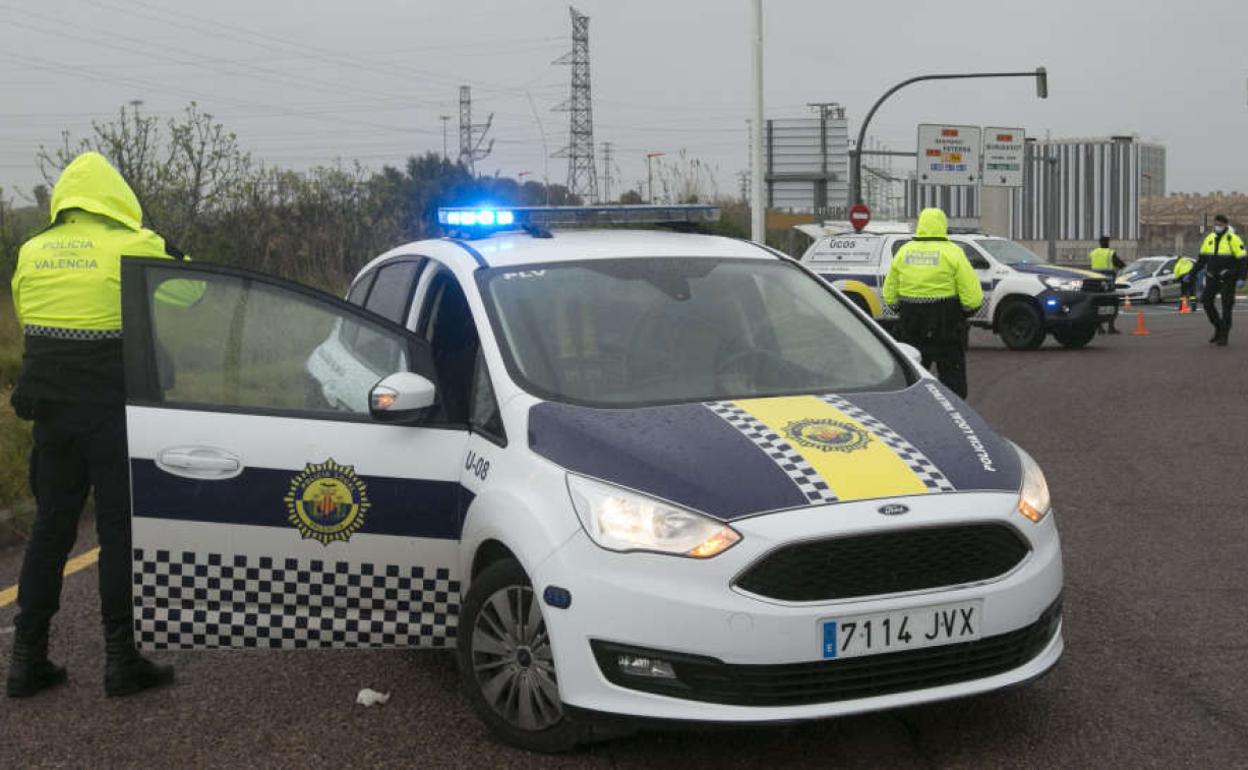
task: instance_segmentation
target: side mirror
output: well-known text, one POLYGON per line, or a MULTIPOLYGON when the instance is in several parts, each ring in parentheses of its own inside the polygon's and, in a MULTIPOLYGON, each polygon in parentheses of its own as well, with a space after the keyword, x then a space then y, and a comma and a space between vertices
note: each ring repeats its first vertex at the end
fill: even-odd
POLYGON ((922 365, 922 356, 920 351, 915 347, 907 343, 902 342, 898 342, 897 345, 905 354, 910 359, 917 365, 921 367, 922 365))
POLYGON ((373 419, 382 422, 406 422, 418 419, 423 411, 435 404, 436 386, 429 380, 421 375, 409 372, 400 372, 385 377, 372 388, 369 395, 370 414, 373 419))

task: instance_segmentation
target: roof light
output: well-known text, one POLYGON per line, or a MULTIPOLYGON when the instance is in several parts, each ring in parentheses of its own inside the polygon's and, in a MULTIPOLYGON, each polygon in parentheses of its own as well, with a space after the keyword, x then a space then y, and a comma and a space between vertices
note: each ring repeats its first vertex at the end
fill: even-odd
POLYGON ((438 208, 438 222, 459 235, 476 236, 503 229, 522 228, 530 230, 539 230, 557 226, 613 225, 711 222, 719 220, 719 207, 711 205, 642 205, 638 206, 575 206, 494 208, 490 207, 438 208))

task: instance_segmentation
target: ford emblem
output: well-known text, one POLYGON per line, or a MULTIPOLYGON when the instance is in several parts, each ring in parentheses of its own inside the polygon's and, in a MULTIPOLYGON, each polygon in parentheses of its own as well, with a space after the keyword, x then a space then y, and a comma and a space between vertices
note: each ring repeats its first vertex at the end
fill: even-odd
POLYGON ((907 506, 900 504, 889 504, 880 507, 877 509, 880 514, 888 516, 895 516, 905 514, 910 510, 907 506))

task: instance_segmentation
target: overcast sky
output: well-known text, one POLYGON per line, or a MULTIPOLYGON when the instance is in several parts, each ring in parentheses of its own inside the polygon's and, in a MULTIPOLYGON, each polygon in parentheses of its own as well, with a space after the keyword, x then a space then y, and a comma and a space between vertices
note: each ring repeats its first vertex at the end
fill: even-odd
MULTIPOLYGON (((33 161, 39 144, 55 144, 63 128, 82 136, 93 118, 109 118, 122 103, 141 98, 146 112, 168 116, 194 100, 237 133, 243 146, 268 163, 301 168, 342 157, 377 167, 422 151, 442 151, 442 115, 450 115, 448 142, 455 152, 458 85, 472 85, 476 118, 494 112, 495 149, 477 170, 566 180, 566 160, 545 157, 567 143, 568 115, 550 110, 568 95, 569 69, 551 62, 570 47, 569 6, 561 0, 349 0, 165 0, 0 0, 0 187, 26 189, 40 179, 33 161)), ((836 101, 846 105, 852 131, 878 94, 900 79, 930 72, 1049 69, 1051 98, 1041 101, 1027 79, 917 84, 892 97, 873 122, 871 133, 896 149, 913 149, 917 122, 1021 126, 1034 136, 1135 135, 1167 145, 1170 191, 1248 190, 1248 1, 1228 0, 1102 2, 1063 0, 1037 2, 765 0, 765 97, 768 118, 808 116, 807 102, 836 101)), ((748 0, 576 0, 577 9, 589 15, 595 140, 614 142, 619 175, 629 187, 645 177, 645 151, 686 152, 716 167, 721 193, 736 192, 735 174, 747 166, 746 119, 751 113, 748 0)))

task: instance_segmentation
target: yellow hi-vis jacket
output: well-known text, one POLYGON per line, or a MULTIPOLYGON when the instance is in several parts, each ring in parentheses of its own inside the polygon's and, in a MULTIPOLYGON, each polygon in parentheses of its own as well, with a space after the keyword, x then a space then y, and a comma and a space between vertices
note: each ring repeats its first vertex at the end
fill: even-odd
POLYGON ((1108 271, 1114 269, 1113 258, 1115 253, 1112 249, 1105 247, 1099 247, 1092 250, 1089 254, 1090 266, 1093 271, 1108 271))
MULTIPOLYGON (((185 259, 160 236, 141 226, 142 212, 136 196, 118 172, 98 153, 86 152, 74 159, 64 170, 52 193, 50 212, 51 226, 22 245, 11 285, 16 313, 27 334, 78 339, 118 335, 121 328, 120 268, 122 256, 185 259)), ((160 302, 180 307, 194 304, 203 293, 203 283, 192 281, 168 281, 156 295, 160 302)))
POLYGON ((1176 278, 1182 278, 1192 271, 1195 263, 1191 258, 1185 257, 1180 257, 1174 266, 1173 273, 1176 278))
POLYGON ((928 208, 921 212, 917 222, 915 238, 901 247, 893 258, 884 282, 883 297, 887 305, 894 306, 905 300, 930 301, 956 297, 965 310, 975 310, 983 303, 983 292, 978 277, 961 248, 947 239, 947 217, 939 208, 928 208))
POLYGON ((1200 251, 1201 256, 1227 256, 1237 258, 1245 258, 1246 254, 1244 240, 1235 232, 1229 228, 1223 233, 1210 232, 1203 241, 1200 251))

